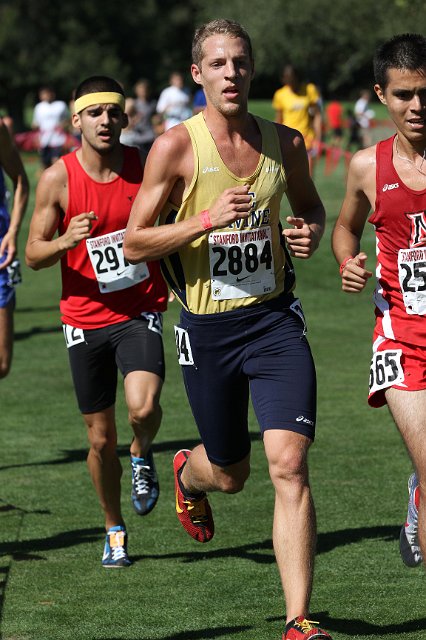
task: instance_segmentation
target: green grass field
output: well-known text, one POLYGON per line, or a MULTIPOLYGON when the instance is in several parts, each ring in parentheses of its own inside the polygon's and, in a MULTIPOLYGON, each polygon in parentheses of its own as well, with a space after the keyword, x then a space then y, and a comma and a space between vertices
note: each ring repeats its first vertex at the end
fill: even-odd
MULTIPOLYGON (((175 355, 173 325, 180 313, 176 301, 165 316, 165 342, 168 371, 163 396, 164 420, 154 448, 162 490, 157 508, 144 519, 133 513, 130 502, 129 430, 120 387, 117 407, 120 455, 123 465, 123 507, 129 534, 129 551, 136 563, 128 570, 106 572, 101 566, 103 519, 85 465, 87 447, 85 431, 75 403, 58 310, 59 268, 34 273, 23 267, 24 282, 18 290, 14 363, 10 376, 1 382, 0 541, 0 638, 8 640, 279 640, 284 625, 285 613, 271 539, 271 518, 274 498, 256 422, 251 412, 252 474, 243 493, 231 496, 216 494, 210 497, 216 520, 216 537, 205 547, 190 540, 174 514, 172 460, 175 450, 197 443, 197 433, 187 403, 175 355)), ((328 227, 321 248, 310 261, 298 263, 298 289, 308 321, 310 340, 317 364, 319 384, 318 432, 310 454, 311 481, 318 515, 318 552, 311 612, 337 640, 418 639, 426 637, 425 571, 403 567, 398 550, 398 533, 406 511, 406 481, 412 467, 386 409, 374 410, 367 407, 366 398, 373 321, 372 288, 355 298, 340 292, 338 270, 330 251, 330 233, 344 192, 345 168, 341 162, 333 173, 326 176, 322 160, 316 174, 316 183, 328 211, 328 227)), ((371 230, 367 230, 364 245, 373 267, 374 242, 371 230)), ((27 164, 34 188, 37 162, 27 157, 27 164)), ((24 246, 31 209, 21 238, 21 256, 24 246)))

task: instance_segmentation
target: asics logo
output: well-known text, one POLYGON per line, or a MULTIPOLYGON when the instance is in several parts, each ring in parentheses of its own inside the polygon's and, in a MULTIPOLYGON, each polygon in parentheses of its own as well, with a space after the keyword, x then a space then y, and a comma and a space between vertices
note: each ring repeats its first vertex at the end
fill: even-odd
POLYGON ((180 508, 179 503, 178 495, 178 491, 176 489, 176 512, 180 514, 183 513, 184 510, 180 508))
POLYGON ((301 415, 296 418, 297 423, 298 422, 302 422, 308 424, 312 426, 314 425, 314 422, 306 418, 302 415, 301 415))
POLYGON ((382 191, 384 192, 395 189, 399 188, 399 183, 387 184, 387 183, 383 186, 382 191))
POLYGON ((219 167, 210 167, 206 166, 202 169, 202 173, 204 174, 214 172, 219 172, 219 167))

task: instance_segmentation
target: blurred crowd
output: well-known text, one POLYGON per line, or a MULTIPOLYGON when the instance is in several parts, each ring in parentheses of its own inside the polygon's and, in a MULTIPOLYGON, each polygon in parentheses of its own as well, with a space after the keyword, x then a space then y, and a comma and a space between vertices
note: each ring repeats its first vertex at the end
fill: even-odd
MULTIPOLYGON (((315 163, 319 156, 337 148, 343 152, 351 153, 372 144, 371 130, 374 125, 375 114, 370 105, 372 95, 369 90, 362 90, 351 108, 345 107, 344 103, 333 97, 325 103, 316 84, 304 80, 298 70, 292 64, 285 64, 282 75, 283 86, 274 93, 272 101, 276 121, 298 129, 304 137, 313 174, 315 163)), ((132 87, 126 100, 126 108, 129 124, 122 134, 121 140, 124 144, 137 147, 144 153, 148 153, 156 137, 170 128, 202 110, 206 103, 203 89, 199 88, 193 93, 185 86, 184 74, 174 70, 170 75, 168 85, 159 92, 154 92, 148 79, 138 79, 132 87)), ((3 118, 21 151, 39 151, 42 171, 62 155, 80 145, 80 133, 72 127, 71 116, 73 109, 73 98, 67 103, 57 98, 53 86, 41 86, 38 92, 38 101, 34 108, 32 116, 31 131, 14 134, 12 118, 4 114, 3 118)))
MULTIPOLYGON (((137 147, 143 152, 147 153, 156 137, 171 127, 185 120, 205 107, 205 97, 202 89, 197 90, 193 96, 184 83, 184 75, 177 70, 170 74, 168 85, 156 97, 148 79, 141 78, 135 83, 126 100, 126 111, 129 122, 128 127, 123 131, 121 140, 124 144, 137 147)), ((80 133, 72 127, 71 118, 74 100, 72 96, 68 104, 64 100, 57 99, 55 90, 52 86, 46 85, 39 88, 38 99, 32 114, 31 131, 15 133, 12 118, 3 114, 3 121, 7 125, 19 148, 24 151, 38 151, 40 155, 41 168, 45 169, 65 153, 79 146, 80 142, 80 133)))

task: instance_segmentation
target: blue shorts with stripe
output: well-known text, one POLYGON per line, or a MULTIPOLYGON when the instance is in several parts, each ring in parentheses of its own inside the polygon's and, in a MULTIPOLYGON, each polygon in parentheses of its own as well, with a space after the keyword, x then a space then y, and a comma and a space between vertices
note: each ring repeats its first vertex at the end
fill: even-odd
MULTIPOLYGON (((15 288, 10 278, 10 274, 7 268, 0 270, 0 308, 6 308, 13 300, 13 305, 15 301, 15 288)), ((0 205, 0 244, 8 230, 10 221, 6 207, 0 205)), ((0 256, 0 263, 6 259, 7 255, 0 256)))
POLYGON ((187 394, 198 429, 208 457, 211 462, 222 467, 241 461, 250 452, 250 438, 248 428, 248 405, 250 395, 262 435, 266 429, 282 429, 300 433, 313 441, 315 434, 316 408, 316 372, 311 352, 306 336, 306 327, 299 300, 287 295, 258 305, 219 314, 195 315, 183 309, 181 313, 180 324, 176 329, 177 347, 187 394))

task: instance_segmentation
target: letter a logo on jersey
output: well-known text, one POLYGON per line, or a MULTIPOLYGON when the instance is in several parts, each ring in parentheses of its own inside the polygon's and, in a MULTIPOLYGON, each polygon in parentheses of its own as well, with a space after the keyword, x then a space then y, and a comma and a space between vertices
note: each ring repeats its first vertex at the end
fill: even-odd
POLYGON ((419 211, 421 212, 406 214, 409 219, 411 219, 411 230, 410 247, 422 246, 426 244, 426 211, 419 211))

